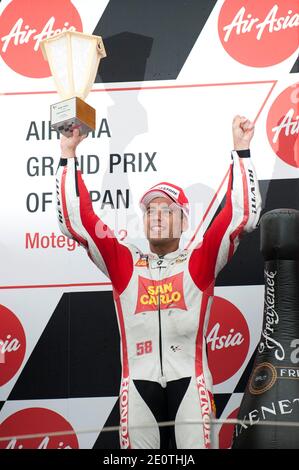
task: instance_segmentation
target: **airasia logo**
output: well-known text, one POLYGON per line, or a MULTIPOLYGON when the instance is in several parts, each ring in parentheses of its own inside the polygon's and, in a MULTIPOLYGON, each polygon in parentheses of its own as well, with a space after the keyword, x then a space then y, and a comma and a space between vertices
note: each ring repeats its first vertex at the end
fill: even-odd
MULTIPOLYGON (((219 432, 219 448, 222 449, 227 449, 231 448, 233 439, 235 424, 231 423, 229 424, 223 424, 219 432)), ((238 417, 239 408, 237 408, 225 419, 232 420, 237 419, 238 417)))
POLYGON ((7 418, 0 426, 0 437, 5 439, 0 441, 0 449, 78 449, 79 447, 77 436, 69 422, 59 414, 51 410, 43 408, 28 408, 17 412, 7 418), (29 438, 22 438, 27 435, 33 436, 29 438))
POLYGON ((270 145, 278 157, 288 164, 295 167, 299 167, 299 142, 298 138, 299 130, 299 83, 297 83, 284 90, 275 100, 270 109, 267 120, 267 133, 270 145))
POLYGON ((10 310, 2 305, 0 305, 0 319, 1 317, 0 326, 0 386, 2 386, 8 382, 18 371, 24 359, 26 348, 26 339, 23 327, 16 315, 10 310))
POLYGON ((209 365, 213 378, 213 383, 216 384, 226 381, 237 372, 245 361, 249 349, 250 337, 248 326, 244 317, 238 308, 226 299, 215 296, 213 301, 206 339, 208 348, 208 353, 209 365))
POLYGON ((226 0, 221 9, 218 22, 218 31, 221 42, 224 48, 229 55, 242 64, 254 67, 263 67, 272 66, 281 62, 289 57, 297 50, 298 46, 299 8, 298 0, 264 0, 260 1, 250 0, 226 0))
POLYGON ((62 2, 57 0, 51 0, 51 2, 42 2, 38 0, 12 0, 3 12, 0 18, 0 53, 2 58, 11 69, 22 75, 33 78, 40 78, 47 77, 51 75, 47 61, 44 60, 41 50, 39 46, 41 41, 58 33, 66 31, 82 31, 82 23, 78 12, 70 0, 66 0, 62 2))

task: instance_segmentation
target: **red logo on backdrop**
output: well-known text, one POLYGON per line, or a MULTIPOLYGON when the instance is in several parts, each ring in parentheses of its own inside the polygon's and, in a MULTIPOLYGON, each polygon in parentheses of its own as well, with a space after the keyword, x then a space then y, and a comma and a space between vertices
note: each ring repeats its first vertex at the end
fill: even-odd
POLYGON ((7 440, 0 441, 0 449, 78 449, 79 447, 77 436, 69 422, 59 414, 51 410, 43 408, 28 408, 17 412, 10 416, 1 424, 0 431, 0 438, 8 437, 7 440), (20 438, 24 435, 38 435, 38 437, 26 438, 20 438), (51 436, 51 433, 59 433, 60 431, 62 435, 51 436))
POLYGON ((0 386, 6 384, 18 371, 23 361, 26 349, 26 339, 23 327, 19 320, 12 311, 0 304, 0 319, 1 317, 0 326, 0 386))
POLYGON ((224 48, 229 55, 239 62, 246 65, 254 67, 263 67, 272 66, 281 62, 286 59, 296 51, 298 46, 299 7, 298 0, 264 0, 260 1, 252 0, 226 0, 220 12, 218 23, 218 31, 220 39, 224 48))
POLYGON ((47 61, 44 60, 41 50, 39 46, 41 41, 57 33, 69 30, 82 32, 82 23, 79 13, 70 0, 51 0, 51 2, 43 2, 39 0, 12 0, 3 12, 0 19, 0 53, 3 59, 9 67, 19 74, 34 78, 41 78, 50 76, 50 70, 47 61))
POLYGON ((267 120, 267 133, 270 144, 277 156, 290 165, 297 167, 299 167, 299 141, 298 137, 299 133, 299 83, 297 83, 284 90, 276 99, 270 109, 267 120))
MULTIPOLYGON (((222 449, 227 449, 231 448, 233 437, 235 424, 223 424, 220 430, 219 435, 219 448, 222 449)), ((225 419, 237 419, 239 410, 239 408, 237 408, 225 419)))
POLYGON ((157 311, 158 305, 161 310, 170 308, 175 309, 187 310, 184 298, 183 283, 183 273, 176 274, 178 275, 171 276, 160 281, 157 281, 139 276, 138 281, 138 291, 137 304, 135 314, 142 312, 153 310, 157 311))
POLYGON ((248 353, 250 341, 250 336, 248 326, 244 317, 238 308, 226 299, 215 296, 213 301, 208 328, 207 338, 209 365, 213 378, 213 383, 216 384, 223 382, 233 376, 241 367, 248 353))

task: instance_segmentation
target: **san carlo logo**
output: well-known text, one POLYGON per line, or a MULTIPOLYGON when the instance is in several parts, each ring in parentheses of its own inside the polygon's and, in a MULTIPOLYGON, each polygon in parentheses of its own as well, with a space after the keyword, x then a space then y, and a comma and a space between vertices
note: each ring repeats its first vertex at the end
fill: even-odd
POLYGON ((299 167, 299 141, 298 137, 299 133, 299 82, 285 89, 276 99, 272 105, 268 114, 267 121, 267 133, 270 145, 278 157, 286 163, 295 167, 299 167))
POLYGON ((48 408, 29 408, 21 410, 11 415, 1 423, 0 432, 1 441, 0 442, 0 449, 78 449, 79 446, 77 437, 70 423, 63 417, 59 414, 49 409, 48 408), (31 435, 33 437, 22 437, 31 435))
POLYGON ((224 48, 229 55, 242 64, 254 67, 264 67, 276 65, 291 56, 296 50, 298 46, 299 6, 298 0, 264 0, 260 1, 252 0, 226 0, 221 9, 218 22, 218 31, 220 39, 224 48))
POLYGON ((207 340, 209 364, 214 384, 218 384, 227 380, 237 372, 245 361, 249 348, 250 340, 250 336, 247 323, 243 315, 237 307, 227 300, 219 297, 215 296, 212 305, 207 334, 207 340))
POLYGON ((26 349, 26 339, 23 327, 16 315, 10 310, 2 305, 0 305, 0 319, 1 317, 0 326, 0 386, 2 386, 8 382, 18 371, 23 361, 26 349))
POLYGON ((0 54, 5 63, 14 71, 22 75, 33 78, 42 78, 50 76, 50 70, 48 64, 44 59, 40 47, 40 43, 42 40, 52 36, 57 33, 69 30, 82 32, 82 23, 79 13, 70 0, 51 0, 51 2, 42 2, 38 0, 12 0, 4 10, 1 15, 0 20, 0 54))

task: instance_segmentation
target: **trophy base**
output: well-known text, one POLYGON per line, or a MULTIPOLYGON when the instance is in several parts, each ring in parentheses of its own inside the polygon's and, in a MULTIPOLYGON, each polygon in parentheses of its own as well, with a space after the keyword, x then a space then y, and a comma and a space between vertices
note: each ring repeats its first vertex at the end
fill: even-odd
POLYGON ((95 109, 93 108, 84 101, 78 97, 74 97, 52 105, 50 109, 51 115, 51 127, 60 133, 68 137, 72 136, 72 130, 79 127, 80 135, 86 134, 90 131, 94 131, 96 127, 96 116, 95 109))

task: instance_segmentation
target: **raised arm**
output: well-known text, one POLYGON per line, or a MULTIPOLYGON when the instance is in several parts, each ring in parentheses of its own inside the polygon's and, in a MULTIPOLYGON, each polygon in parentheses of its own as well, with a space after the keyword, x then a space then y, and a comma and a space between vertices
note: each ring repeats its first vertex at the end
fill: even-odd
POLYGON ((77 167, 76 148, 86 136, 80 136, 77 129, 73 131, 73 136, 68 138, 61 136, 61 158, 56 175, 57 205, 57 213, 59 225, 61 230, 65 235, 78 241, 87 251, 89 256, 102 272, 110 278, 113 285, 118 293, 121 293, 126 287, 132 274, 133 266, 132 256, 130 250, 125 246, 119 243, 113 232, 101 220, 94 212, 89 193, 86 187, 81 174, 77 167), (120 269, 120 266, 125 266, 125 269, 120 269))
POLYGON ((234 146, 227 190, 225 206, 211 224, 204 236, 201 244, 192 251, 189 267, 192 278, 201 290, 206 290, 213 282, 219 272, 229 260, 237 249, 240 239, 244 232, 249 232, 255 229, 259 219, 261 207, 261 200, 257 177, 250 156, 250 143, 254 133, 254 125, 249 120, 242 116, 235 116, 232 127, 234 146))

